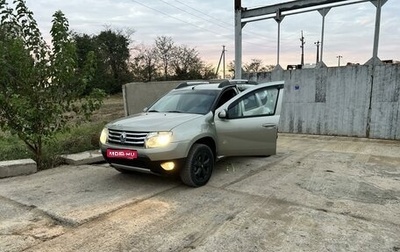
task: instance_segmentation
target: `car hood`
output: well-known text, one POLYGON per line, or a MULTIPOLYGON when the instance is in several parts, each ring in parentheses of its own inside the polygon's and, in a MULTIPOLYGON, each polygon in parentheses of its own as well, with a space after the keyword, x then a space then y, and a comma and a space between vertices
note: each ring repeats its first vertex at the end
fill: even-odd
POLYGON ((176 113, 165 113, 152 112, 148 113, 141 113, 137 114, 127 117, 116 120, 107 124, 108 128, 117 130, 138 131, 170 131, 175 127, 192 120, 204 116, 200 114, 176 113))

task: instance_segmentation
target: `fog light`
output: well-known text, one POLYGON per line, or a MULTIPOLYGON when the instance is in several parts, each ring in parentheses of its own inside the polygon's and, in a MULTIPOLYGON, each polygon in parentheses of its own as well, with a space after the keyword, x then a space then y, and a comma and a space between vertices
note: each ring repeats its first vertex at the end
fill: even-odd
POLYGON ((164 170, 169 171, 173 170, 175 167, 175 166, 174 162, 165 162, 161 164, 161 166, 164 170))

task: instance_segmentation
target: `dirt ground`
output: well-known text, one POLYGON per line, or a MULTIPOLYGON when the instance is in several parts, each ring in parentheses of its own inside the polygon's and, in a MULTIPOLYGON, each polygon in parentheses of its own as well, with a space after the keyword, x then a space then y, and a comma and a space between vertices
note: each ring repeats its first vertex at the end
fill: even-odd
POLYGON ((94 112, 91 119, 93 121, 98 121, 109 122, 124 116, 125 115, 124 108, 123 96, 121 92, 118 94, 110 95, 106 97, 103 101, 103 105, 102 106, 99 110, 94 112))

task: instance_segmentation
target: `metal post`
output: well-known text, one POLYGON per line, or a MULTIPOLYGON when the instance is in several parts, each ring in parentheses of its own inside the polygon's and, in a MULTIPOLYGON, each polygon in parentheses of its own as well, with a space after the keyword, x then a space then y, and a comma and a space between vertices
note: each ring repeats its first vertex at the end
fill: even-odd
POLYGON ((241 0, 235 0, 235 67, 234 78, 238 79, 242 78, 241 68, 242 62, 242 34, 241 13, 241 8, 242 10, 241 4, 241 0))
POLYGON ((322 19, 322 24, 321 39, 321 46, 320 61, 324 62, 323 61, 323 54, 324 38, 324 34, 325 20, 325 16, 323 16, 322 19))
POLYGON ((277 21, 278 23, 278 30, 277 45, 277 66, 281 65, 280 64, 279 60, 280 62, 280 27, 281 21, 277 21))
POLYGON ((279 10, 277 10, 276 13, 275 20, 278 24, 278 30, 277 47, 277 65, 275 66, 279 67, 280 65, 280 37, 281 39, 280 33, 280 29, 281 21, 283 20, 284 16, 281 15, 281 11, 279 10))
POLYGON ((373 54, 373 58, 377 58, 378 56, 379 37, 380 33, 380 28, 381 10, 381 0, 377 0, 377 4, 376 8, 377 8, 376 12, 375 29, 374 39, 373 54))
POLYGON ((378 57, 379 40, 380 34, 380 29, 381 13, 381 9, 383 5, 388 1, 386 0, 370 0, 376 7, 377 8, 376 11, 375 28, 374 37, 373 54, 371 59, 364 64, 369 65, 375 65, 379 63, 380 61, 378 57))
POLYGON ((340 67, 340 61, 343 56, 339 55, 337 56, 338 60, 338 67, 340 67))
POLYGON ((379 36, 380 38, 380 28, 381 14, 381 10, 382 6, 386 3, 386 0, 376 0, 371 2, 377 7, 376 11, 375 30, 374 38, 373 53, 373 57, 374 59, 378 58, 379 36))
POLYGON ((316 59, 316 64, 320 63, 319 62, 319 51, 320 41, 315 42, 313 43, 315 44, 317 48, 316 59))
POLYGON ((323 62, 323 54, 324 38, 325 22, 325 18, 328 13, 330 10, 330 8, 325 8, 321 10, 319 10, 319 12, 322 16, 322 23, 321 40, 321 55, 319 61, 323 62))

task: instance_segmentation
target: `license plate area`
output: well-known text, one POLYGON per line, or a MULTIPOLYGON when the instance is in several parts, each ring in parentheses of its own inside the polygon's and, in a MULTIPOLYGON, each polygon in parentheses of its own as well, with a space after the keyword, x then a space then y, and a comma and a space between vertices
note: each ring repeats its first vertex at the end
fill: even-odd
POLYGON ((139 156, 138 155, 136 150, 123 150, 119 149, 117 150, 111 149, 107 149, 107 157, 110 158, 128 159, 135 159, 139 156))

